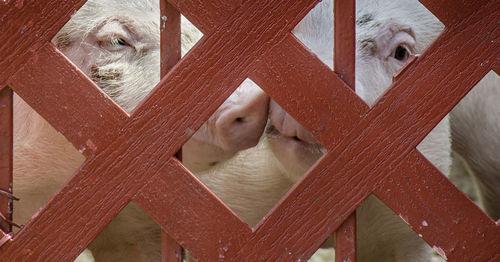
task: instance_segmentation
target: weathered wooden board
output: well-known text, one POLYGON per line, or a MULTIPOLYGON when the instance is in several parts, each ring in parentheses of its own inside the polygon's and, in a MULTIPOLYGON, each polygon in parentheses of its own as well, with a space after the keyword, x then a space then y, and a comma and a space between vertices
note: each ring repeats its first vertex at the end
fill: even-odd
MULTIPOLYGON (((349 233, 343 239, 350 240, 354 234, 352 212, 369 194, 374 193, 410 224, 432 246, 443 252, 450 260, 477 261, 498 260, 498 249, 484 247, 491 243, 500 243, 500 227, 457 191, 415 148, 452 107, 490 70, 497 70, 500 51, 498 16, 500 1, 420 1, 448 26, 440 37, 398 77, 392 86, 371 109, 349 88, 354 88, 353 32, 336 32, 336 48, 335 73, 324 65, 291 35, 290 31, 318 1, 269 0, 231 1, 171 0, 170 4, 186 16, 204 33, 204 37, 179 64, 175 59, 163 62, 166 75, 145 101, 129 117, 49 43, 51 38, 84 1, 39 1, 5 1, 0 4, 0 29, 2 36, 0 47, 0 87, 7 84, 80 149, 86 152, 87 160, 73 177, 15 237, 0 248, 0 259, 7 261, 72 261, 130 200, 135 200, 172 238, 169 243, 178 242, 202 260, 255 261, 294 261, 307 259, 336 229, 349 233), (173 157, 187 139, 235 89, 246 77, 250 77, 288 112, 308 129, 329 151, 267 216, 256 228, 251 229, 209 191, 173 157), (494 36, 493 42, 482 37, 486 33, 494 36), (415 205, 426 212, 415 212, 415 205), (351 50, 339 55, 340 50, 351 50), (428 226, 422 227, 424 219, 428 226)), ((349 10, 335 22, 352 24, 353 1, 345 1, 349 10)), ((341 256, 354 260, 355 243, 351 241, 341 256)), ((165 30, 165 37, 176 37, 179 29, 165 30)), ((163 51, 175 53, 179 48, 174 45, 163 51)))

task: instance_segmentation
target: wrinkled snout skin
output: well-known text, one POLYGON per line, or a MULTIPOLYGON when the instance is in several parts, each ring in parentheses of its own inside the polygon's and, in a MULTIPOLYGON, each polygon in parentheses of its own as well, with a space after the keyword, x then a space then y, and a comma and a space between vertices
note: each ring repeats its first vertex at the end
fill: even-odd
POLYGON ((314 138, 309 131, 308 131, 290 115, 278 104, 272 99, 269 108, 269 125, 266 131, 266 135, 269 139, 270 147, 276 157, 286 168, 285 176, 294 181, 298 181, 300 178, 325 152, 323 148, 314 138))
POLYGON ((222 106, 219 110, 215 123, 214 129, 220 136, 219 143, 224 150, 231 151, 239 151, 256 145, 262 134, 267 121, 267 116, 269 101, 269 97, 256 85, 250 81, 245 81, 229 98, 222 106))
POLYGON ((214 165, 218 162, 229 158, 237 152, 257 145, 266 125, 268 112, 269 97, 254 83, 247 78, 211 117, 192 137, 183 147, 183 162, 194 172, 202 171, 214 165), (211 140, 211 144, 206 142, 211 140))

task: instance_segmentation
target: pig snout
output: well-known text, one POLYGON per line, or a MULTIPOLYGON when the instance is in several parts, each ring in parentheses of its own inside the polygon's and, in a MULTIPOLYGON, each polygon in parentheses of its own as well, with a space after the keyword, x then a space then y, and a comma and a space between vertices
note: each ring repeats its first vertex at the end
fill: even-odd
POLYGON ((237 151, 249 148, 257 144, 264 130, 267 121, 267 117, 269 101, 269 97, 259 88, 253 83, 247 81, 242 84, 222 107, 215 122, 215 128, 219 143, 221 148, 227 151, 237 151))
POLYGON ((278 105, 275 101, 270 101, 270 107, 269 118, 271 123, 282 136, 311 144, 316 144, 317 142, 311 134, 305 129, 292 117, 278 105))

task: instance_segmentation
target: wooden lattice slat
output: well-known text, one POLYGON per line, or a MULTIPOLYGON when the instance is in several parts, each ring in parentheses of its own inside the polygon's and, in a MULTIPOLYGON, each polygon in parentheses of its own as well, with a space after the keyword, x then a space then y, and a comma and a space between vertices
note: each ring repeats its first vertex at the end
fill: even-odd
MULTIPOLYGON (((13 160, 12 156, 13 150, 13 91, 9 88, 0 89, 0 124, 1 122, 0 131, 0 190, 6 193, 12 193, 12 182, 13 160)), ((12 200, 4 194, 0 194, 0 211, 5 218, 5 219, 12 220, 12 200)), ((12 228, 6 221, 0 221, 0 230, 3 230, 6 234, 10 232, 12 228)), ((0 232, 0 234, 0 240, 2 237, 0 232)))
POLYGON ((235 245, 240 244, 251 235, 252 230, 229 209, 199 181, 193 175, 187 175, 187 170, 176 160, 170 160, 167 169, 169 173, 155 176, 142 188, 134 200, 142 208, 184 247, 194 256, 207 259, 218 259, 220 250, 228 243, 235 245), (166 207, 163 211, 160 207, 166 207))
POLYGON ((338 144, 360 118, 363 113, 369 110, 367 105, 357 97, 353 91, 334 73, 316 57, 311 54, 301 43, 290 34, 261 61, 254 67, 258 69, 249 75, 262 89, 281 105, 287 104, 286 111, 309 130, 320 143, 327 148, 332 145, 338 144), (303 86, 314 87, 314 89, 308 89, 303 86), (287 78, 287 83, 281 80, 287 78), (303 114, 304 110, 309 114, 303 114))
POLYGON ((202 260, 258 261, 295 261, 308 258, 345 220, 372 191, 399 214, 432 246, 436 246, 451 260, 482 261, 499 258, 496 248, 481 248, 485 243, 500 243, 499 226, 465 199, 415 148, 448 111, 490 70, 497 70, 499 54, 498 1, 459 2, 447 12, 453 1, 421 1, 448 26, 435 42, 399 76, 393 85, 371 109, 350 90, 352 75, 344 82, 301 45, 289 32, 318 1, 304 1, 204 1, 198 0, 168 1, 206 34, 194 49, 166 75, 147 99, 129 117, 106 97, 99 97, 99 90, 47 43, 82 1, 38 1, 19 5, 19 1, 1 7, 0 28, 7 37, 0 49, 0 87, 6 83, 79 148, 91 141, 96 145, 81 168, 41 211, 10 241, 1 247, 0 256, 7 261, 31 260, 68 261, 74 259, 129 201, 134 200, 155 219, 168 234, 202 260), (304 126, 327 148, 328 152, 267 216, 253 231, 190 174, 173 155, 188 138, 188 130, 196 130, 248 75, 304 126), (79 85, 84 91, 77 93, 89 102, 77 104, 65 88, 50 88, 48 83, 41 92, 33 86, 36 80, 62 86, 79 85), (95 114, 100 111, 114 126, 110 129, 96 118, 84 119, 80 112, 95 114), (53 16, 27 31, 27 38, 17 29, 49 14, 53 16), (419 214, 393 198, 405 198, 429 213, 419 214), (49 71, 36 68, 54 67, 62 83, 51 82, 49 71), (463 221, 464 228, 474 227, 474 232, 465 231, 454 221, 465 212, 470 212, 463 221), (446 196, 447 213, 436 201, 446 196), (304 92, 304 86, 314 86, 314 91, 304 92), (494 40, 481 37, 487 33, 493 34, 494 40), (62 73, 69 73, 78 80, 64 77, 62 73), (109 131, 107 141, 100 136, 109 131), (423 218, 429 225, 421 227, 423 218), (51 90, 51 96, 42 93, 51 90))
POLYGON ((407 163, 400 166, 397 172, 383 182, 375 192, 378 197, 392 208, 396 214, 401 214, 403 219, 407 221, 418 234, 432 246, 443 251, 451 261, 462 261, 461 257, 466 261, 496 261, 499 257, 498 248, 495 249, 493 243, 498 243, 499 233, 499 227, 459 190, 420 154, 413 152, 408 155, 407 163), (483 250, 477 253, 473 250, 483 250))
POLYGON ((25 66, 21 69, 7 81, 12 84, 13 90, 43 116, 49 123, 66 137, 79 150, 87 156, 106 146, 112 138, 116 136, 128 117, 126 113, 95 84, 50 43, 46 43, 35 56, 26 62, 25 66))
POLYGON ((38 48, 42 47, 45 43, 50 41, 63 25, 69 20, 70 16, 86 2, 85 0, 69 0, 67 1, 35 1, 31 2, 19 1, 3 1, 0 5, 0 21, 4 21, 0 24, 0 32, 2 32, 2 40, 0 44, 0 67, 2 70, 0 73, 0 83, 5 83, 8 78, 20 68, 29 59, 36 55, 38 48))

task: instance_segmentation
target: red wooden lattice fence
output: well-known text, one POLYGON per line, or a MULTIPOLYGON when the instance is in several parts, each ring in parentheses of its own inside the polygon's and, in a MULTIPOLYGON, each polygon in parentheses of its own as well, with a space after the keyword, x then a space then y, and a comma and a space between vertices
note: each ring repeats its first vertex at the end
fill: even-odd
MULTIPOLYGON (((337 229, 338 246, 336 259, 354 259, 354 219, 350 216, 358 205, 372 192, 397 213, 406 214, 408 223, 432 246, 440 247, 451 261, 500 261, 499 249, 486 247, 491 243, 500 243, 500 227, 475 206, 415 149, 423 138, 489 70, 500 72, 499 19, 500 2, 495 0, 475 1, 420 1, 446 25, 446 29, 432 45, 398 77, 388 92, 371 109, 352 92, 354 73, 354 34, 336 31, 336 73, 331 71, 299 43, 290 32, 319 0, 203 1, 199 0, 167 1, 203 32, 204 37, 190 53, 168 72, 177 59, 162 62, 165 75, 148 99, 129 116, 122 111, 52 45, 49 41, 85 0, 51 1, 0 1, 0 85, 9 100, 8 87, 17 93, 78 148, 85 148, 86 161, 78 172, 24 228, 0 248, 1 261, 72 261, 128 202, 133 200, 161 225, 165 233, 165 261, 175 261, 178 248, 170 243, 180 243, 197 257, 210 261, 224 259, 232 261, 295 261, 309 257, 337 229), (328 152, 254 230, 248 227, 186 170, 174 155, 188 138, 184 131, 189 128, 195 131, 246 77, 250 77, 288 112, 314 134, 328 152), (480 34, 490 32, 495 41, 481 41, 480 34), (419 226, 424 219, 430 226, 419 226), (147 146, 136 141, 151 141, 147 146), (316 87, 308 91, 303 85, 316 87), (327 200, 317 203, 318 196, 327 200), (300 96, 300 104, 293 101, 300 96), (453 223, 459 217, 461 224, 453 223), (335 122, 330 115, 336 113, 335 122)), ((353 29, 354 3, 346 0, 336 3, 335 23, 344 23, 353 29)), ((10 173, 9 156, 2 155, 0 167, 10 173)), ((172 30, 166 28, 165 34, 179 35, 174 26, 172 30)), ((2 121, 11 119, 1 112, 2 121)))

